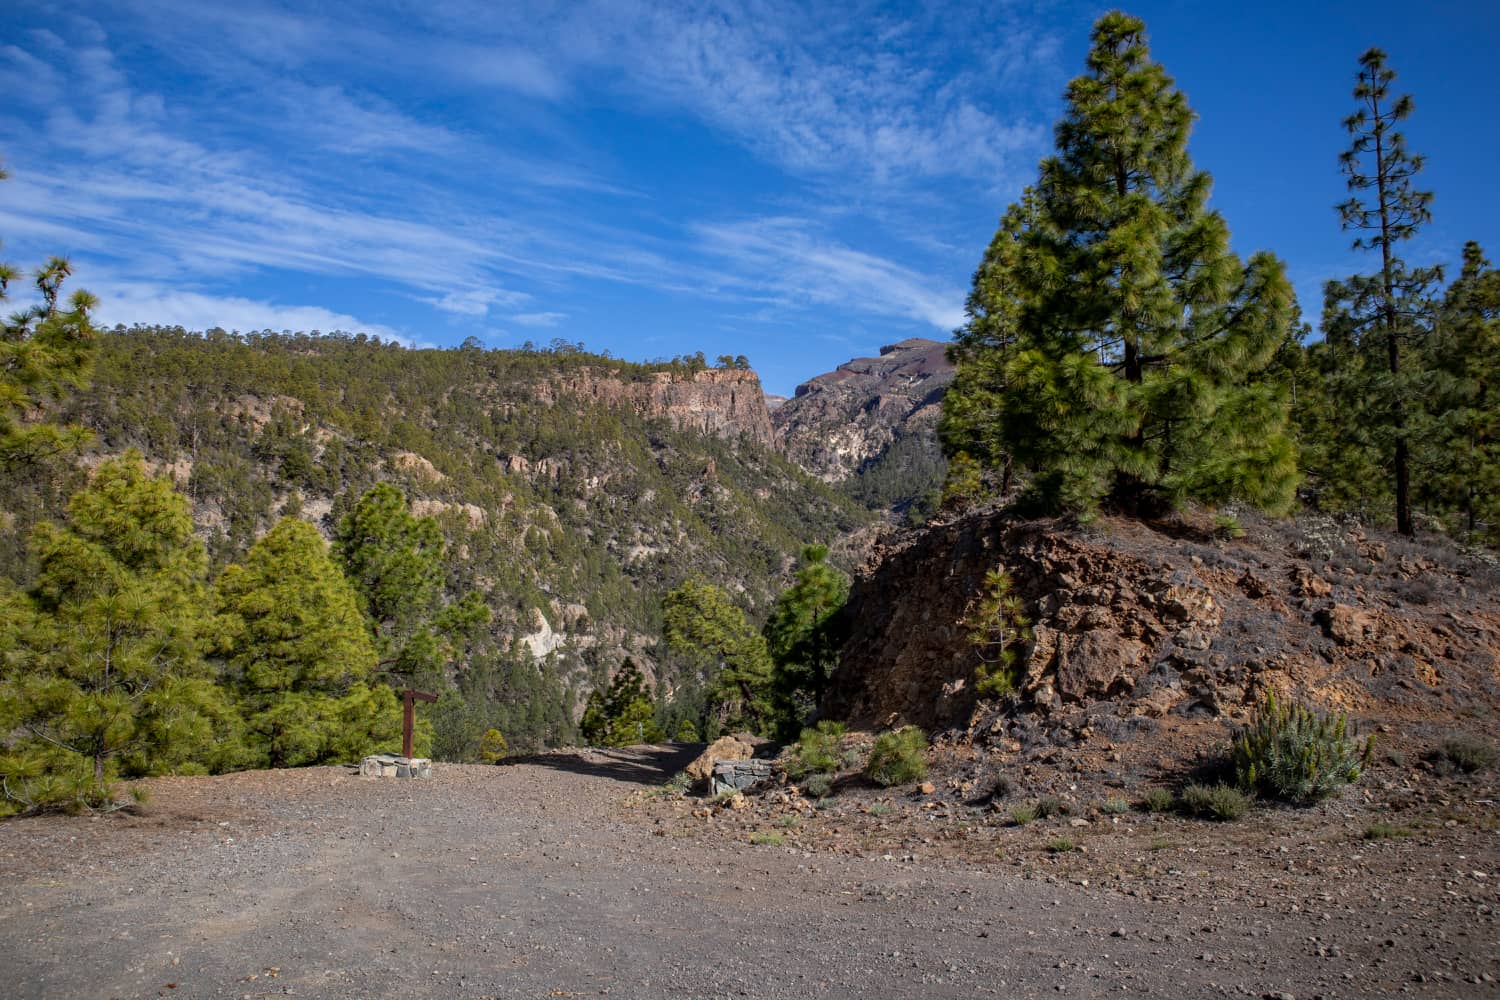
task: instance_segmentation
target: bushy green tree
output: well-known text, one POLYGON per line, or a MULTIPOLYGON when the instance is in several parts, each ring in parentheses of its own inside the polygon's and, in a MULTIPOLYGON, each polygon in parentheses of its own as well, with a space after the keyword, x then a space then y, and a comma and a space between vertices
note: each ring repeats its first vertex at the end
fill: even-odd
POLYGON ((373 625, 381 671, 399 685, 446 687, 445 668, 462 636, 489 621, 490 612, 476 592, 450 603, 444 599, 445 542, 437 522, 432 517, 416 517, 409 511, 405 495, 390 483, 380 483, 366 492, 339 524, 334 550, 373 625))
POLYGON ((656 743, 665 739, 665 733, 656 720, 656 709, 641 672, 632 660, 626 659, 611 681, 609 688, 602 695, 597 689, 590 694, 580 726, 580 735, 593 746, 624 746, 642 743, 656 743))
POLYGON ((38 565, 35 585, 26 596, 8 588, 0 597, 0 732, 9 733, 0 762, 0 786, 10 807, 65 805, 96 807, 110 802, 110 782, 122 771, 145 773, 230 766, 235 752, 233 717, 224 704, 203 654, 215 624, 208 612, 207 563, 204 547, 193 537, 187 503, 167 479, 150 477, 138 453, 102 463, 87 486, 71 498, 66 524, 43 522, 34 531, 32 545, 38 565))
MULTIPOLYGON (((83 428, 35 419, 44 407, 56 401, 63 393, 86 383, 91 369, 97 336, 89 317, 98 299, 84 290, 75 290, 64 301, 61 288, 72 273, 72 265, 66 258, 53 257, 34 273, 34 285, 42 300, 0 320, 0 469, 24 461, 33 461, 78 448, 89 436, 83 428)), ((0 262, 0 304, 10 300, 10 285, 21 277, 21 270, 11 264, 0 262)), ((0 180, 8 175, 1 169, 0 180)))
POLYGON ((743 613, 721 589, 700 579, 691 579, 667 595, 663 602, 664 636, 668 647, 696 663, 707 672, 708 696, 717 731, 743 729, 769 736, 775 716, 771 695, 772 665, 764 637, 750 626, 743 613))
POLYGON ((791 740, 800 732, 810 712, 816 707, 836 666, 845 635, 840 615, 849 594, 849 577, 827 563, 828 548, 821 545, 809 545, 802 550, 802 563, 791 586, 778 597, 763 631, 773 664, 772 687, 780 737, 791 740))
POLYGON ((252 765, 278 767, 345 761, 400 743, 401 723, 399 701, 387 685, 371 682, 377 658, 354 592, 330 557, 324 541, 311 524, 287 517, 251 548, 243 564, 227 567, 217 582, 220 609, 227 631, 224 647, 229 675, 243 707, 247 728, 247 747, 252 765))
POLYGON ((1288 405, 1284 389, 1267 371, 1294 323, 1296 303, 1281 263, 1271 253, 1257 253, 1245 266, 1229 248, 1227 225, 1206 203, 1211 179, 1193 166, 1186 148, 1194 113, 1163 68, 1150 58, 1142 21, 1115 11, 1095 23, 1086 73, 1068 84, 1066 113, 1056 128, 1057 153, 1043 161, 1034 190, 1009 211, 977 274, 969 324, 957 345, 960 393, 944 431, 948 452, 1010 463, 1030 473, 1029 497, 1049 509, 1089 510, 1104 498, 1126 507, 1146 507, 1193 498, 1215 503, 1237 498, 1274 511, 1289 507, 1296 481, 1295 452, 1285 432, 1288 405))
POLYGON ((950 464, 945 491, 946 499, 975 499, 982 491, 981 476, 986 469, 999 472, 998 491, 1003 495, 1010 490, 1013 470, 1001 423, 1009 388, 1007 369, 1016 352, 1024 286, 1013 278, 1022 261, 1026 232, 1037 216, 1036 189, 1027 187, 1020 202, 1009 206, 974 275, 966 304, 967 322, 957 330, 946 354, 956 367, 954 380, 945 395, 938 435, 950 464))
POLYGON ((1339 157, 1351 197, 1337 207, 1345 229, 1357 232, 1354 249, 1379 251, 1381 265, 1375 274, 1354 276, 1325 285, 1324 336, 1342 346, 1346 366, 1338 373, 1339 403, 1342 419, 1369 428, 1391 472, 1397 531, 1413 536, 1411 473, 1413 433, 1423 436, 1428 428, 1420 403, 1429 380, 1418 361, 1435 319, 1434 290, 1442 269, 1408 267, 1396 249, 1430 219, 1431 192, 1416 191, 1412 183, 1425 158, 1409 153, 1398 126, 1414 109, 1410 95, 1392 96, 1389 88, 1395 77, 1381 48, 1371 48, 1361 56, 1354 95, 1360 109, 1344 121, 1352 146, 1339 157))
POLYGON ((1460 514, 1462 530, 1500 542, 1500 272, 1487 261, 1479 244, 1471 241, 1464 246, 1461 272, 1447 290, 1442 307, 1439 334, 1433 339, 1433 366, 1444 376, 1438 397, 1440 461, 1436 464, 1434 489, 1444 507, 1460 514))

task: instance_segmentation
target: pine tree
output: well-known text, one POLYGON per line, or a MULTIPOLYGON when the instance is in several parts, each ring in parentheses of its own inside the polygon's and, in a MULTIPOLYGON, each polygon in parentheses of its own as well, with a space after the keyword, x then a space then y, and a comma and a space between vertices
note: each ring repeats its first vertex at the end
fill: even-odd
POLYGON ((798 570, 793 585, 779 596, 763 631, 773 664, 772 685, 778 719, 779 735, 789 739, 796 737, 821 698, 836 666, 844 637, 839 615, 849 594, 849 578, 826 562, 827 546, 809 545, 802 550, 803 565, 798 570))
POLYGON ((352 588, 339 571, 315 527, 287 517, 252 546, 243 564, 227 567, 218 580, 219 607, 229 633, 224 645, 229 674, 246 716, 248 748, 253 765, 279 767, 346 761, 400 741, 400 705, 389 687, 371 682, 377 658, 352 588))
POLYGON ((366 492, 339 524, 334 551, 372 623, 382 671, 399 685, 446 687, 445 668, 458 642, 468 633, 489 621, 489 610, 476 592, 454 602, 444 602, 444 540, 437 522, 432 517, 416 517, 409 511, 405 497, 397 487, 382 482, 366 492))
POLYGON ((1439 447, 1443 458, 1440 487, 1445 506, 1461 512, 1466 533, 1487 532, 1492 540, 1500 537, 1500 272, 1485 258, 1478 242, 1465 244, 1461 273, 1447 289, 1442 308, 1439 335, 1434 339, 1433 364, 1445 377, 1439 405, 1442 416, 1439 447))
POLYGON ((96 808, 110 803, 110 783, 120 772, 145 773, 230 766, 234 752, 233 716, 221 699, 203 652, 215 625, 206 611, 207 554, 193 536, 187 502, 167 479, 150 477, 138 453, 102 463, 90 483, 70 500, 66 524, 41 523, 32 534, 38 574, 30 594, 0 593, 0 729, 15 734, 0 760, 4 797, 13 806, 69 805, 96 808))
MULTIPOLYGON (((1193 497, 1213 504, 1237 498, 1274 511, 1290 506, 1296 482, 1294 450, 1286 435, 1287 403, 1284 389, 1265 374, 1295 319, 1295 300, 1278 259, 1260 252, 1245 265, 1229 250, 1227 225, 1206 206, 1211 180, 1191 164, 1186 145, 1194 113, 1161 66, 1150 59, 1142 21, 1115 11, 1096 22, 1086 72, 1066 88, 1067 112, 1056 128, 1057 154, 1043 161, 1033 195, 1009 211, 977 277, 970 323, 960 337, 960 365, 989 365, 990 373, 961 373, 959 379, 997 386, 998 442, 982 431, 972 451, 1006 458, 1030 473, 1029 497, 1050 509, 1089 510, 1105 497, 1126 508, 1144 509, 1193 497), (1008 356, 998 379, 985 340, 996 340, 1008 356)), ((970 450, 963 436, 950 433, 944 440, 951 453, 970 450)), ((978 422, 958 410, 952 425, 978 422)))
POLYGON ((669 648, 689 658, 707 672, 708 694, 719 730, 744 729, 767 735, 775 718, 770 696, 772 666, 764 637, 749 625, 743 613, 721 589, 700 579, 691 579, 667 595, 663 602, 664 636, 669 648))
MULTIPOLYGON (((86 291, 76 290, 64 301, 61 288, 72 273, 71 263, 65 258, 53 257, 34 273, 34 283, 42 301, 0 320, 0 470, 25 461, 36 461, 80 447, 88 438, 87 432, 79 426, 62 426, 36 419, 42 408, 58 399, 64 392, 86 384, 91 370, 97 337, 89 316, 98 299, 86 291)), ((22 276, 19 268, 0 261, 0 304, 10 299, 10 284, 22 276)), ((1 169, 0 180, 8 175, 1 169)))
POLYGON ((613 678, 607 691, 602 694, 597 690, 590 694, 579 732, 590 744, 601 746, 626 746, 641 743, 657 743, 666 737, 656 718, 656 710, 646 686, 644 677, 633 661, 627 658, 613 678))
POLYGON ((1036 216, 1036 191, 1028 187, 1019 203, 1010 206, 975 272, 966 305, 967 324, 957 330, 946 354, 956 367, 955 376, 945 395, 938 435, 950 464, 945 496, 950 499, 966 498, 982 489, 981 469, 999 470, 1001 496, 1010 490, 1013 460, 1005 448, 1001 420, 1008 388, 1006 370, 1016 350, 1021 303, 1016 297, 1023 289, 1012 277, 1020 264, 1028 222, 1036 216))
POLYGON ((1361 56, 1354 96, 1361 108, 1343 123, 1353 142, 1339 158, 1352 197, 1337 206, 1344 229, 1361 233, 1353 242, 1354 249, 1379 250, 1381 262, 1378 273, 1331 282, 1325 287, 1324 334, 1341 337, 1364 358, 1367 377, 1354 386, 1359 396, 1345 396, 1352 420, 1365 421, 1380 429, 1391 465, 1397 530, 1408 537, 1414 534, 1411 493, 1411 443, 1414 404, 1422 395, 1422 372, 1406 370, 1407 348, 1420 347, 1430 332, 1434 316, 1433 287, 1441 278, 1440 268, 1410 268, 1396 253, 1397 244, 1412 237, 1430 218, 1431 193, 1414 190, 1412 180, 1424 165, 1424 157, 1409 153, 1397 125, 1410 116, 1414 105, 1409 94, 1392 98, 1389 87, 1397 74, 1386 66, 1386 52, 1372 47, 1361 56), (1361 199, 1360 192, 1373 192, 1373 204, 1361 199), (1375 378, 1377 358, 1385 371, 1375 378))

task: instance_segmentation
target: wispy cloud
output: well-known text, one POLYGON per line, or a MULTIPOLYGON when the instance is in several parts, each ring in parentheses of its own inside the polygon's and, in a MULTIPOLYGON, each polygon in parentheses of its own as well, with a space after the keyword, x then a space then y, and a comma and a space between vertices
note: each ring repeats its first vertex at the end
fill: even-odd
POLYGON ((527 327, 550 328, 555 327, 562 321, 568 318, 568 314, 559 312, 539 312, 518 314, 510 317, 511 322, 527 327))
POLYGON ((99 319, 104 326, 139 324, 177 326, 199 331, 214 328, 244 332, 274 330, 369 333, 417 347, 416 342, 391 328, 317 306, 282 304, 232 296, 222 297, 149 284, 107 283, 95 285, 90 289, 100 296, 99 319))
POLYGON ((0 187, 0 222, 8 238, 88 256, 120 299, 109 319, 160 321, 229 327, 356 326, 386 335, 435 325, 450 334, 502 322, 540 330, 604 315, 568 304, 599 289, 692 304, 697 313, 770 315, 786 327, 825 307, 945 330, 957 323, 962 294, 932 261, 963 253, 929 236, 928 207, 946 204, 949 184, 994 185, 1032 164, 1041 132, 1024 102, 1011 107, 976 72, 1023 90, 1053 59, 1047 36, 1020 25, 1004 8, 984 14, 1002 44, 966 37, 974 19, 917 12, 898 16, 862 0, 836 18, 779 0, 662 5, 635 0, 588 0, 514 8, 471 0, 442 0, 419 6, 373 3, 357 21, 271 0, 222 5, 178 0, 124 0, 94 21, 70 15, 0 45, 0 85, 23 98, 0 114, 17 180, 0 187), (739 197, 732 163, 721 191, 684 201, 633 154, 632 142, 593 134, 599 123, 628 130, 640 121, 699 137, 706 127, 767 176, 728 223, 716 198, 739 197), (397 318, 378 331, 354 316, 369 309, 397 318), (326 288, 347 296, 314 304, 326 288))
POLYGON ((758 276, 745 282, 748 286, 792 304, 839 304, 865 313, 905 316, 947 333, 963 322, 963 292, 887 259, 853 249, 810 232, 800 219, 767 218, 743 222, 701 226, 698 230, 706 249, 735 263, 734 274, 758 276))

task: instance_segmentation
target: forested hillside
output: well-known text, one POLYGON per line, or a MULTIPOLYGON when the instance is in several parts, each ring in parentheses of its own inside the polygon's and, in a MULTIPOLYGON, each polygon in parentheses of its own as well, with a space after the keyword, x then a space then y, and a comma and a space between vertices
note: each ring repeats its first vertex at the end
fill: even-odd
POLYGON ((403 492, 414 515, 435 517, 446 543, 442 587, 451 598, 475 591, 494 617, 447 665, 467 697, 465 712, 501 729, 514 749, 571 740, 581 698, 629 657, 660 681, 656 697, 691 694, 658 652, 662 597, 694 576, 724 588, 754 621, 764 617, 805 544, 836 538, 870 519, 859 507, 792 466, 764 445, 769 429, 755 373, 738 368, 709 369, 696 357, 655 365, 630 364, 561 345, 544 351, 412 350, 360 336, 194 334, 180 329, 139 328, 100 335, 91 385, 64 401, 56 417, 92 430, 96 438, 80 469, 61 477, 40 471, 9 476, 2 569, 15 581, 30 582, 25 543, 33 523, 56 514, 101 458, 135 448, 190 499, 195 533, 204 541, 214 571, 237 561, 285 514, 311 520, 328 538, 373 483, 391 483, 403 492))

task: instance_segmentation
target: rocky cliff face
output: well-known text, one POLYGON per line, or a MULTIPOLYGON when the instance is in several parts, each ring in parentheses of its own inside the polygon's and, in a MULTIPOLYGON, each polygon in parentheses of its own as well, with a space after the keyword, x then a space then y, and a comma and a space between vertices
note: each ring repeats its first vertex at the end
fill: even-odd
POLYGON ((941 400, 955 372, 945 355, 945 345, 936 341, 914 338, 881 348, 880 357, 854 359, 797 387, 795 396, 776 407, 771 417, 781 449, 792 461, 828 482, 843 482, 868 470, 905 438, 916 439, 934 457, 938 450, 934 433, 941 410, 941 400))
POLYGON ((630 378, 591 369, 573 369, 537 386, 538 401, 551 406, 569 396, 588 404, 630 408, 647 418, 666 418, 676 430, 708 434, 732 441, 746 438, 762 446, 773 447, 774 439, 771 417, 757 373, 747 370, 711 369, 687 373, 668 371, 649 372, 643 377, 630 378))
POLYGON ((1462 709, 1500 706, 1500 571, 1439 542, 1420 546, 1323 521, 1247 522, 1253 540, 1216 541, 1211 532, 1181 524, 1160 531, 1133 521, 1107 519, 1087 529, 1053 521, 1017 521, 990 511, 906 535, 856 581, 848 608, 853 629, 824 711, 871 727, 910 723, 977 736, 1005 731, 1007 712, 1076 734, 1167 716, 1240 718, 1271 690, 1371 721, 1422 720, 1446 725, 1462 709), (1035 627, 1016 699, 1010 706, 978 702, 973 688, 977 656, 966 621, 989 570, 1008 571, 1035 627))

